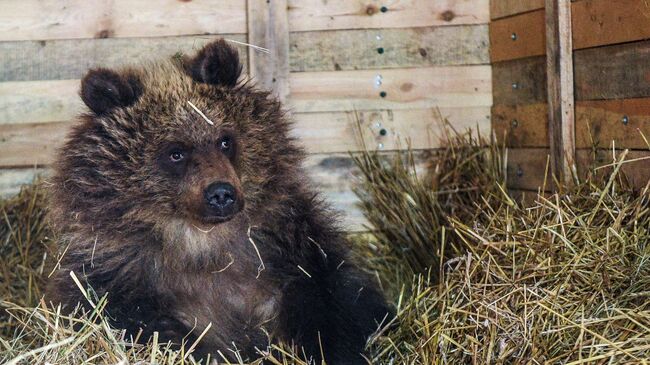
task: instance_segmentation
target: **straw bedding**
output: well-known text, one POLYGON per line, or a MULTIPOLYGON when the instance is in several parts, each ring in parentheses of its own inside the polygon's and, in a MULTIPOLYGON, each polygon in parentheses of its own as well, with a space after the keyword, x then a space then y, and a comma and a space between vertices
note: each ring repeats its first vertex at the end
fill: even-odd
MULTIPOLYGON (((378 332, 368 343, 371 362, 381 364, 564 364, 645 363, 650 356, 650 188, 631 189, 618 172, 625 159, 617 159, 611 166, 595 171, 573 186, 558 186, 560 194, 537 196, 524 205, 507 196, 504 167, 507 151, 464 135, 451 134, 448 147, 428 159, 428 175, 416 176, 414 154, 405 153, 392 160, 373 152, 354 156, 363 176, 358 192, 366 218, 379 230, 355 238, 356 251, 376 274, 399 313, 394 321, 378 332)), ((94 363, 109 364, 145 363, 174 364, 194 363, 188 343, 185 351, 177 352, 153 339, 148 346, 134 346, 108 325, 101 311, 105 301, 97 300, 94 313, 65 317, 39 299, 48 273, 56 263, 55 241, 44 220, 43 207, 46 196, 39 184, 25 188, 18 196, 1 202, 0 247, 0 362, 15 364, 49 363, 64 364, 94 363)), ((275 347, 272 352, 260 354, 271 364, 305 364, 298 352, 286 347, 275 347)))

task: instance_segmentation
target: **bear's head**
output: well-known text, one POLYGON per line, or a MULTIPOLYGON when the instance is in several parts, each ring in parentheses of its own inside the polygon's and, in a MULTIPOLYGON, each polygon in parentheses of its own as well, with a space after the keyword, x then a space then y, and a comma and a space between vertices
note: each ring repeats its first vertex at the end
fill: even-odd
POLYGON ((241 81, 242 67, 236 50, 220 39, 207 45, 193 56, 181 56, 159 62, 119 70, 95 69, 88 72, 81 84, 81 98, 90 110, 73 129, 57 160, 53 182, 53 201, 51 205, 55 223, 67 232, 89 230, 128 237, 139 232, 155 230, 170 240, 187 241, 190 235, 215 230, 223 236, 270 220, 284 200, 299 186, 302 151, 288 134, 290 126, 276 100, 267 92, 256 90, 250 83, 241 81))

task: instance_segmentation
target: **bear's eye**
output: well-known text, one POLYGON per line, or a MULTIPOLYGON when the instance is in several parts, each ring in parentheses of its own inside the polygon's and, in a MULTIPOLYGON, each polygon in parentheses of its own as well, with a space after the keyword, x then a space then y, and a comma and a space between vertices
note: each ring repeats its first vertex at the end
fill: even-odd
POLYGON ((183 152, 178 150, 175 150, 170 153, 169 158, 172 162, 179 162, 185 158, 183 157, 185 157, 183 152))
POLYGON ((226 152, 230 150, 231 146, 231 141, 230 137, 224 137, 220 142, 219 146, 221 150, 221 151, 226 152))

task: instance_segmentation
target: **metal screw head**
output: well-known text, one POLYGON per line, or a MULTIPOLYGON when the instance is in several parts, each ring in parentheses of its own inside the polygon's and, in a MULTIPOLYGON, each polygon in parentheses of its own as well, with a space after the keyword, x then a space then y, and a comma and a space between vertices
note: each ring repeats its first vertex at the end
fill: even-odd
POLYGON ((384 144, 383 143, 379 143, 378 145, 378 149, 383 149, 384 148, 384 144))
POLYGON ((519 127, 518 126, 518 120, 514 119, 515 120, 512 120, 511 124, 513 128, 519 127))
POLYGON ((622 119, 622 123, 625 125, 627 125, 629 123, 629 119, 627 115, 624 115, 622 119))
POLYGON ((519 86, 518 83, 514 82, 516 83, 512 83, 512 89, 518 89, 519 86))
POLYGON ((385 98, 387 95, 388 94, 384 91, 382 91, 379 93, 380 97, 385 98))
POLYGON ((379 134, 382 136, 386 136, 387 134, 387 130, 385 128, 381 128, 383 129, 380 129, 379 134))
POLYGON ((380 10, 382 13, 386 13, 388 10, 389 9, 385 6, 382 6, 380 9, 380 10))
POLYGON ((382 54, 384 53, 384 49, 383 47, 379 47, 378 49, 377 47, 377 52, 378 54, 382 54))
POLYGON ((512 33, 511 35, 511 39, 514 41, 517 40, 518 37, 516 33, 512 33))

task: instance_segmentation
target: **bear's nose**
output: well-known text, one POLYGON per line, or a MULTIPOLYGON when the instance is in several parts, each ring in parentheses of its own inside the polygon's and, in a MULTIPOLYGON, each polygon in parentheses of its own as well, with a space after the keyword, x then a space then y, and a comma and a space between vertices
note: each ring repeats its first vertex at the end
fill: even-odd
POLYGON ((236 195, 234 187, 231 184, 222 182, 217 182, 209 185, 203 193, 208 205, 220 215, 228 215, 232 213, 232 209, 236 200, 236 195))

